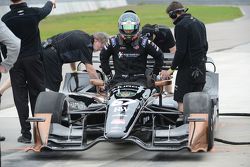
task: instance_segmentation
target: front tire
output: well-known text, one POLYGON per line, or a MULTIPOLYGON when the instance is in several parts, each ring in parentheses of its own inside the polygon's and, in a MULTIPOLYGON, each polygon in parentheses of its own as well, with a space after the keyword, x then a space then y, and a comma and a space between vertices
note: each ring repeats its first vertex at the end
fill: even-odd
POLYGON ((38 113, 51 113, 52 115, 51 123, 61 123, 63 108, 64 110, 64 105, 66 96, 64 94, 56 92, 41 92, 38 97, 36 102, 35 109, 35 114, 38 113))
POLYGON ((192 93, 187 93, 184 97, 183 103, 184 107, 184 113, 186 118, 189 117, 190 114, 199 113, 203 113, 208 114, 208 122, 207 137, 208 147, 207 151, 209 151, 213 148, 214 144, 214 130, 213 111, 212 102, 209 94, 202 92, 190 92, 192 93))

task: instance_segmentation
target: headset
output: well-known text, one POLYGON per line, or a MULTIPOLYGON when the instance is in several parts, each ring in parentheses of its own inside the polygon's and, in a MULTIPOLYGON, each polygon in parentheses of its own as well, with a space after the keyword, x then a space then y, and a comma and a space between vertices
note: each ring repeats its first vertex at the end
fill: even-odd
POLYGON ((186 8, 178 8, 180 9, 176 9, 172 11, 171 11, 168 13, 170 18, 175 19, 177 18, 177 13, 180 12, 187 12, 188 10, 188 8, 184 9, 186 8))

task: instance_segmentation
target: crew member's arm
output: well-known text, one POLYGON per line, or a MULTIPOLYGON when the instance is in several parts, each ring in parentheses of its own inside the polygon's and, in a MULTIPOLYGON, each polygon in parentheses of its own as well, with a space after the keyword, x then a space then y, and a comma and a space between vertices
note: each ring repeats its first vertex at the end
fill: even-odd
POLYGON ((173 55, 176 51, 176 46, 172 46, 174 47, 169 48, 170 53, 173 53, 173 55))
POLYGON ((164 57, 163 53, 158 46, 151 41, 149 40, 147 40, 146 50, 147 52, 148 53, 154 58, 155 62, 154 66, 153 71, 154 74, 158 75, 161 70, 162 67, 164 63, 164 57))
POLYGON ((206 28, 204 24, 203 24, 205 32, 204 31, 205 41, 204 47, 205 49, 206 54, 208 50, 207 34, 206 29, 206 28))
POLYGON ((97 74, 96 70, 92 64, 85 64, 86 68, 87 71, 91 79, 98 79, 99 78, 97 74))
POLYGON ((75 63, 70 63, 71 70, 74 72, 78 71, 77 70, 76 67, 76 63, 74 62, 75 63))
POLYGON ((51 0, 47 1, 45 5, 41 8, 34 8, 37 10, 40 17, 40 20, 44 19, 47 15, 49 15, 52 10, 53 7, 55 7, 56 1, 57 0, 51 0))
POLYGON ((0 68, 0 72, 7 72, 13 65, 16 61, 20 50, 21 41, 12 33, 2 21, 0 21, 0 42, 6 46, 7 50, 7 55, 5 60, 1 63, 0 68))
POLYGON ((172 75, 174 71, 180 64, 183 60, 186 53, 187 47, 187 41, 188 39, 187 34, 188 36, 187 30, 186 28, 180 25, 177 25, 175 28, 176 47, 176 49, 177 47, 171 67, 166 71, 167 70, 162 70, 161 75, 162 78, 165 79, 170 77, 170 75, 172 75))
POLYGON ((9 77, 8 79, 4 81, 2 85, 0 85, 0 96, 2 96, 5 91, 11 87, 11 81, 9 77))
POLYGON ((175 53, 176 52, 176 48, 175 44, 176 44, 172 33, 170 29, 168 28, 163 30, 165 31, 163 32, 165 36, 165 38, 166 44, 169 49, 170 53, 175 53))
POLYGON ((176 50, 175 54, 171 67, 172 70, 175 70, 180 64, 183 60, 187 50, 187 46, 188 36, 187 38, 188 33, 186 28, 180 25, 177 25, 175 28, 176 45, 177 50, 176 50))

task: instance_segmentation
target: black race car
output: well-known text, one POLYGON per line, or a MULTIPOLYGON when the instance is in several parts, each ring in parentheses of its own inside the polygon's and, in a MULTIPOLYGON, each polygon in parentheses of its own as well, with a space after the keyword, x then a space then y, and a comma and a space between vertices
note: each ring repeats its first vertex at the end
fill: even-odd
MULTIPOLYGON (((176 151, 184 149, 188 149, 192 152, 203 151, 209 151, 213 148, 214 142, 214 130, 219 110, 218 105, 219 101, 218 92, 218 75, 215 71, 215 65, 209 58, 207 64, 212 64, 213 70, 207 72, 207 82, 203 92, 187 93, 184 98, 184 115, 177 110, 177 104, 173 99, 173 94, 166 92, 164 88, 172 82, 168 80, 156 81, 151 89, 137 83, 120 83, 106 92, 100 92, 98 87, 103 86, 105 78, 101 72, 102 79, 97 79, 91 80, 86 72, 68 73, 65 78, 65 81, 62 92, 42 92, 38 97, 35 109, 35 116, 27 120, 34 123, 34 141, 35 145, 26 149, 38 152, 47 150, 56 151, 83 151, 89 149, 96 144, 100 142, 122 143, 131 142, 148 151, 176 151), (183 116, 183 121, 178 121, 179 115, 183 116)), ((149 61, 149 65, 153 63, 149 61)))

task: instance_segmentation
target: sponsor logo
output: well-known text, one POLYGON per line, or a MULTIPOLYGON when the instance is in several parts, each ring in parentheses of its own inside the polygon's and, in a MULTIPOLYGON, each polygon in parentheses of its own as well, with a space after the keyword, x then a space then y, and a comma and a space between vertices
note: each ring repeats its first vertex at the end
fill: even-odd
POLYGON ((136 103, 138 101, 131 99, 118 99, 113 102, 111 104, 112 107, 121 106, 126 106, 130 104, 136 103))
POLYGON ((141 55, 138 53, 126 53, 120 52, 119 51, 118 56, 119 59, 124 58, 135 58, 141 55))
POLYGON ((24 10, 20 10, 16 12, 19 14, 17 15, 24 15, 24 10))

